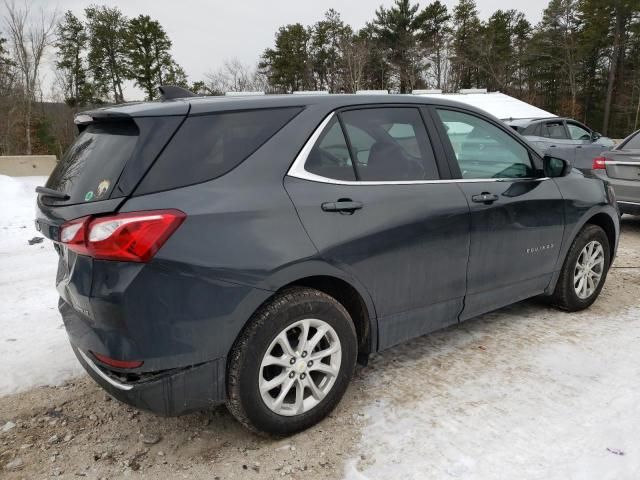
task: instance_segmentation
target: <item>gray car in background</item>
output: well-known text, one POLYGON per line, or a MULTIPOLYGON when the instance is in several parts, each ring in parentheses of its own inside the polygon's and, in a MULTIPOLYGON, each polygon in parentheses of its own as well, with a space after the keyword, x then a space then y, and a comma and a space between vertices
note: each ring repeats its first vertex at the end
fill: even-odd
POLYGON ((557 117, 548 118, 505 120, 507 124, 523 136, 543 154, 547 154, 567 160, 571 165, 586 172, 592 168, 593 160, 604 152, 614 147, 615 143, 609 137, 604 137, 599 133, 592 130, 583 124, 572 119, 557 117))
POLYGON ((621 212, 640 216, 640 129, 622 141, 620 145, 609 151, 603 153, 601 157, 596 158, 593 163, 593 173, 608 182, 614 188, 619 208, 621 212))

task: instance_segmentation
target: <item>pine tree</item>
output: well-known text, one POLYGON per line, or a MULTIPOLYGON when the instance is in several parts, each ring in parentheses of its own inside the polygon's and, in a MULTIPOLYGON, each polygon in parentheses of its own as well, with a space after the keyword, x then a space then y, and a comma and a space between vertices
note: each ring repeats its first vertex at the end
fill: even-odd
POLYGON ((129 75, 128 70, 126 39, 127 27, 128 23, 127 19, 117 7, 110 8, 103 6, 92 6, 84 10, 87 20, 87 26, 90 38, 89 45, 89 68, 92 73, 95 87, 100 94, 105 95, 111 93, 115 102, 120 103, 124 102, 123 84, 129 75))
POLYGON ((87 79, 87 68, 84 56, 88 45, 89 38, 84 25, 71 11, 67 11, 57 28, 57 40, 55 44, 58 51, 56 65, 63 75, 65 100, 70 106, 79 106, 86 105, 91 99, 92 95, 91 86, 87 79))
POLYGON ((417 37, 418 23, 417 13, 419 4, 411 5, 410 0, 396 0, 393 6, 387 9, 381 6, 376 12, 373 24, 376 33, 382 44, 387 50, 390 63, 395 67, 399 80, 400 93, 406 93, 413 87, 421 73, 422 67, 418 59, 422 57, 417 51, 418 45, 417 37))
POLYGON ((164 84, 183 86, 187 84, 186 76, 183 70, 173 59, 170 52, 172 42, 159 22, 153 20, 147 15, 141 15, 129 21, 125 43, 128 54, 128 76, 146 93, 148 100, 153 100, 158 94, 157 88, 164 84))
POLYGON ((259 67, 266 74, 270 84, 279 92, 292 92, 312 88, 309 48, 310 32, 301 24, 298 23, 281 27, 276 34, 275 49, 267 48, 263 54, 259 67))
POLYGON ((431 61, 434 67, 435 84, 436 88, 443 89, 443 79, 444 73, 448 40, 452 30, 450 24, 451 16, 448 11, 446 6, 437 0, 430 4, 420 13, 416 19, 416 23, 419 27, 420 31, 420 38, 431 57, 431 61))

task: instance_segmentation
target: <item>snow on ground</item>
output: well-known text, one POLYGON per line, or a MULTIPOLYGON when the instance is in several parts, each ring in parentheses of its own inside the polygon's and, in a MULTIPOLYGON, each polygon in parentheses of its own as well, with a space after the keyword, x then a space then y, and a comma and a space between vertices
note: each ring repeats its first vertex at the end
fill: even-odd
POLYGON ((11 177, 0 175, 0 191, 2 195, 0 206, 0 396, 26 390, 34 386, 57 384, 71 377, 79 374, 82 370, 71 350, 57 307, 58 296, 55 287, 55 279, 57 268, 57 255, 50 241, 46 240, 39 244, 29 245, 28 240, 41 235, 34 227, 36 194, 34 190, 37 185, 44 185, 47 177, 11 177))
MULTIPOLYGON (((480 319, 411 342, 374 357, 366 375, 368 396, 375 398, 364 412, 368 421, 357 450, 361 457, 347 463, 345 474, 347 480, 458 478, 462 479, 627 480, 640 479, 640 307, 637 299, 640 291, 640 270, 623 269, 612 272, 602 296, 590 310, 575 314, 562 313, 533 302, 526 302, 484 316, 480 319)), ((636 246, 635 269, 640 266, 636 246)), ((616 266, 626 262, 620 257, 616 266)))

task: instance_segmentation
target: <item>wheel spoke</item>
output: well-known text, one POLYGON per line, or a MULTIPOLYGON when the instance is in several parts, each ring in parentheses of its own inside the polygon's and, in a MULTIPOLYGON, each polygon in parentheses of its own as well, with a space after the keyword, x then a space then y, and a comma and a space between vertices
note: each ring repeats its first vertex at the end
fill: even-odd
POLYGON ((334 354, 340 352, 340 344, 333 344, 328 348, 315 352, 310 356, 310 360, 316 361, 321 360, 326 357, 334 354))
POLYGON ((284 372, 270 380, 265 382, 261 382, 260 389, 261 393, 266 393, 283 384, 287 378, 287 374, 288 373, 284 372))
POLYGON ((313 379, 311 375, 309 375, 306 379, 306 384, 310 391, 314 399, 318 400, 318 401, 325 397, 324 393, 318 388, 318 387, 313 379))
POLYGON ((307 350, 308 336, 309 334, 310 324, 309 320, 302 320, 301 325, 301 331, 299 336, 297 350, 299 353, 303 351, 307 350))
POLYGON ((316 332, 313 336, 309 341, 307 346, 310 353, 311 352, 312 352, 316 346, 325 335, 326 334, 328 330, 327 326, 323 326, 319 328, 318 328, 316 332))
POLYGON ((328 375, 336 377, 338 373, 338 369, 337 369, 330 365, 323 363, 319 362, 310 367, 309 368, 310 371, 317 371, 325 374, 328 375))
POLYGON ((276 343, 281 347, 285 354, 291 357, 295 356, 295 352, 290 343, 287 335, 287 331, 283 331, 277 336, 276 343))
POLYGON ((296 414, 304 413, 304 387, 303 383, 300 379, 296 379, 295 387, 296 391, 296 395, 294 407, 296 414))
POLYGON ((280 357, 276 357, 272 355, 267 354, 262 362, 262 367, 274 365, 286 368, 289 367, 289 362, 286 356, 284 355, 280 357))
POLYGON ((277 410, 281 408, 284 400, 291 388, 297 380, 296 378, 289 378, 284 384, 278 396, 273 403, 273 410, 277 410))

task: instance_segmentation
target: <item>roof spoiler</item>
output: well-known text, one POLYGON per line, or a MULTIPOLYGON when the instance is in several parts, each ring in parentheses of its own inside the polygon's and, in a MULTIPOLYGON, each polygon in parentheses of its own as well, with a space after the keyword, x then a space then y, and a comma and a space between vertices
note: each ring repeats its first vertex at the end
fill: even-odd
POLYGON ((159 86, 158 89, 160 93, 160 99, 163 101, 171 100, 181 98, 194 97, 198 96, 196 94, 188 90, 177 86, 167 85, 165 86, 159 86))

